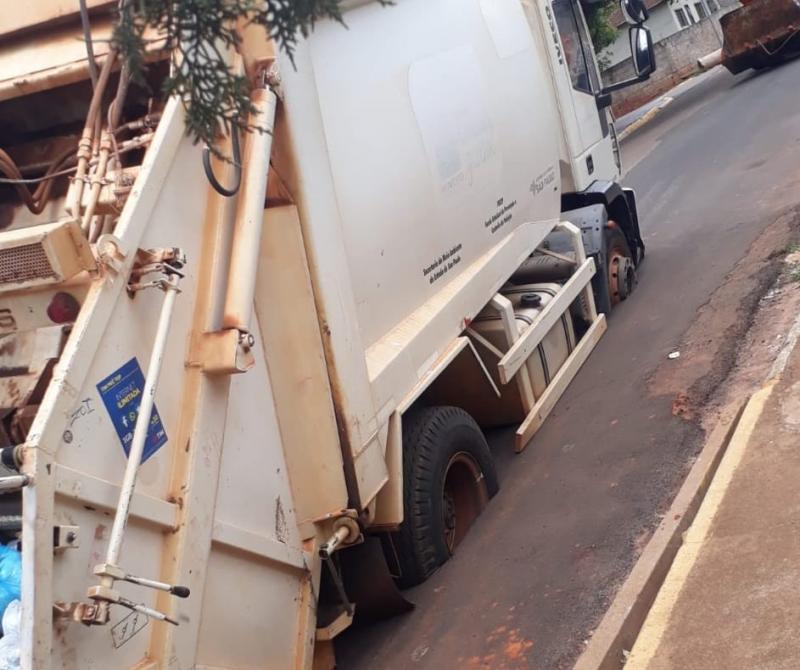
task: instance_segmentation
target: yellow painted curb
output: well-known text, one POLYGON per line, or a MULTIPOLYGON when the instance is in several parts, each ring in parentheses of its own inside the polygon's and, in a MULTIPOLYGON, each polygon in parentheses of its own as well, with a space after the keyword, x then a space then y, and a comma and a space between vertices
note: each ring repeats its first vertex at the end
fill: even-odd
POLYGON ((649 110, 641 117, 632 123, 619 133, 618 138, 620 142, 626 138, 631 134, 649 122, 663 110, 668 104, 672 102, 673 98, 669 97, 664 97, 661 103, 649 110))
POLYGON ((712 482, 693 522, 686 532, 683 543, 657 596, 625 665, 625 670, 646 670, 655 657, 669 623, 674 606, 709 534, 711 526, 736 470, 745 453, 747 445, 776 382, 772 381, 754 394, 748 402, 712 482))

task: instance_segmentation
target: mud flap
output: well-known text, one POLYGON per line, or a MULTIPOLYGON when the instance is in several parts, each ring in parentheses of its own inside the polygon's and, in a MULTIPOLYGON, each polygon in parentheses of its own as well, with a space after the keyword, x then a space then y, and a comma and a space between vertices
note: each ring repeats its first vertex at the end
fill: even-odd
POLYGON ((405 599, 399 590, 391 573, 384 554, 380 538, 368 535, 363 544, 343 550, 340 555, 342 574, 348 596, 355 605, 355 624, 363 624, 383 620, 410 611, 414 608, 414 604, 405 599))

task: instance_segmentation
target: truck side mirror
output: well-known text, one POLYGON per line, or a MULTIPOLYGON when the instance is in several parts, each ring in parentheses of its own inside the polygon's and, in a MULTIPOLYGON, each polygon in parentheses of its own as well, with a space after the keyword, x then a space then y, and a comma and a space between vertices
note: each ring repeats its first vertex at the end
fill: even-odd
POLYGON ((630 25, 640 25, 649 18, 649 12, 643 0, 620 0, 620 8, 626 22, 630 25))
POLYGON ((637 76, 640 80, 648 78, 655 69, 655 58, 651 33, 646 27, 638 25, 630 28, 629 35, 632 59, 634 70, 637 76))
POLYGON ((633 68, 636 76, 630 79, 610 85, 602 89, 601 94, 607 94, 625 88, 643 81, 647 80, 656 68, 655 57, 651 32, 645 27, 640 25, 630 26, 629 35, 633 68))

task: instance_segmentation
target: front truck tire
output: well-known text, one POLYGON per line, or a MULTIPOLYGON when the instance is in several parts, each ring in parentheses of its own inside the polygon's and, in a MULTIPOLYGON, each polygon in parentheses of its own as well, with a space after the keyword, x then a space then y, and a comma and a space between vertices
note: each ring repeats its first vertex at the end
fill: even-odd
POLYGON ((412 411, 403 417, 404 520, 394 538, 400 572, 398 583, 403 588, 421 583, 450 558, 455 548, 488 501, 499 489, 494 463, 484 435, 472 417, 461 409, 454 407, 430 407, 412 411))

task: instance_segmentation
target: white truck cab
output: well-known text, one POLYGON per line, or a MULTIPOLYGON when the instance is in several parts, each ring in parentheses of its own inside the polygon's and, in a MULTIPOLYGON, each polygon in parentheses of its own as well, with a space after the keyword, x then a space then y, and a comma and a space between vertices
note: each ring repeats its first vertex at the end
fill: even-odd
POLYGON ((550 29, 550 60, 560 106, 564 144, 561 161, 562 205, 565 217, 583 230, 586 251, 597 259, 599 273, 593 283, 601 311, 608 313, 615 303, 625 299, 636 285, 635 270, 644 255, 644 245, 640 235, 635 197, 632 191, 619 187, 621 165, 618 142, 610 112, 613 91, 636 84, 646 79, 655 68, 650 32, 642 24, 649 17, 643 3, 622 2, 623 15, 631 26, 629 31, 636 78, 604 88, 584 15, 578 0, 556 0, 540 7, 544 26, 550 29))

